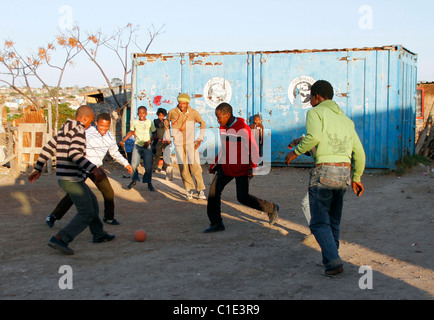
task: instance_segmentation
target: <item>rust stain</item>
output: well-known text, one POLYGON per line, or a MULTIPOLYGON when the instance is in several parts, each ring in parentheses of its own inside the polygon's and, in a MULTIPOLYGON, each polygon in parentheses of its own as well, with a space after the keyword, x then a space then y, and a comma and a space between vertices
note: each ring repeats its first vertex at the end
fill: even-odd
POLYGON ((337 96, 340 97, 347 97, 347 93, 337 93, 337 96))
MULTIPOLYGON (((191 60, 197 57, 207 57, 213 55, 225 56, 226 55, 239 55, 261 53, 267 55, 267 54, 284 53, 293 53, 297 54, 319 52, 338 52, 361 51, 379 51, 383 50, 398 51, 401 49, 405 52, 410 54, 414 54, 406 48, 394 45, 389 46, 375 47, 349 48, 345 48, 337 49, 339 48, 323 49, 304 49, 284 50, 248 52, 208 52, 184 53, 180 55, 188 54, 191 60)), ((147 60, 154 61, 160 59, 164 61, 175 58, 173 55, 157 54, 149 54, 137 53, 133 55, 134 58, 145 57, 149 59, 147 60)))
POLYGON ((211 63, 213 62, 209 62, 205 63, 205 66, 213 66, 224 65, 222 64, 224 63, 220 62, 211 63))

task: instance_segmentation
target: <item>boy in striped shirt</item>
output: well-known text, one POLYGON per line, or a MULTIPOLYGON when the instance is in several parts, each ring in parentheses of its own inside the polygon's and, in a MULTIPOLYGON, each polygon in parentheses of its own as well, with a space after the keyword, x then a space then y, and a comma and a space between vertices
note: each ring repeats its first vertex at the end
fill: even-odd
POLYGON ((102 172, 97 166, 85 158, 86 142, 85 130, 89 128, 95 117, 93 110, 88 106, 81 106, 77 111, 75 120, 68 119, 59 131, 57 136, 53 137, 44 147, 35 166, 35 170, 29 175, 29 181, 32 183, 39 178, 44 164, 56 153, 56 175, 58 179, 59 186, 70 196, 77 209, 77 213, 71 221, 54 236, 50 238, 48 244, 51 248, 56 249, 67 255, 71 255, 75 252, 67 246, 77 236, 88 227, 93 235, 93 242, 96 243, 104 242, 113 240, 115 236, 109 234, 104 231, 102 222, 99 218, 99 210, 97 198, 91 190, 85 183, 86 175, 92 173, 95 177, 95 181, 100 181, 102 178, 102 172))
MULTIPOLYGON (((125 167, 131 175, 132 167, 129 163, 120 153, 115 138, 109 130, 111 122, 111 118, 109 113, 100 113, 97 118, 97 127, 91 126, 86 130, 86 158, 99 168, 103 165, 103 160, 108 152, 114 160, 125 167)), ((95 177, 92 173, 88 176, 95 184, 102 194, 104 199, 104 216, 103 221, 108 224, 115 225, 119 225, 119 223, 114 217, 114 192, 109 180, 104 171, 102 170, 103 177, 100 182, 95 181, 95 177)), ((46 218, 46 223, 51 229, 56 221, 61 219, 74 204, 68 194, 58 203, 58 204, 51 214, 46 218)))

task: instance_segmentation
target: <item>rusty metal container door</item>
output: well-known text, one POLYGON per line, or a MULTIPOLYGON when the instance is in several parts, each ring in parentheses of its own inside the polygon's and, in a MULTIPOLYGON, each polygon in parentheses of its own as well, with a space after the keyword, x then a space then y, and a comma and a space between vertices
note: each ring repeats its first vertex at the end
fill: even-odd
MULTIPOLYGON (((215 107, 224 100, 233 106, 235 116, 244 118, 250 125, 253 114, 260 114, 270 138, 265 148, 271 156, 270 161, 278 165, 284 163, 288 143, 305 133, 306 115, 310 107, 310 87, 316 80, 327 80, 333 85, 335 92, 334 99, 341 108, 354 122, 367 156, 366 168, 377 168, 394 169, 397 161, 414 152, 417 73, 417 56, 401 46, 354 49, 306 50, 271 52, 219 53, 194 53, 150 55, 134 55, 132 116, 137 118, 137 106, 145 104, 152 119, 158 107, 173 108, 177 105, 176 96, 181 92, 189 93, 192 98, 191 106, 200 112, 207 124, 207 142, 201 146, 202 156, 212 159, 204 149, 211 145, 218 149, 218 126, 215 116, 215 107)), ((312 165, 312 157, 300 156, 295 160, 294 165, 312 165)))

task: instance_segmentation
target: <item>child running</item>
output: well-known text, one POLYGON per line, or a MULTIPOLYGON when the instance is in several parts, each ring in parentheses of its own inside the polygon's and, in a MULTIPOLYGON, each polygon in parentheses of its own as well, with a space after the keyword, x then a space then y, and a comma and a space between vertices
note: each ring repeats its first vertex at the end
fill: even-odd
POLYGON ((132 155, 131 163, 133 170, 132 182, 126 187, 127 190, 131 190, 139 179, 138 166, 142 157, 145 169, 145 173, 143 177, 143 183, 147 183, 149 191, 155 191, 155 190, 152 184, 152 175, 153 155, 151 147, 151 142, 152 134, 156 129, 153 122, 145 117, 147 117, 147 108, 141 105, 138 109, 138 119, 132 122, 130 130, 120 143, 123 147, 125 145, 125 141, 129 139, 133 135, 135 135, 136 139, 132 155))

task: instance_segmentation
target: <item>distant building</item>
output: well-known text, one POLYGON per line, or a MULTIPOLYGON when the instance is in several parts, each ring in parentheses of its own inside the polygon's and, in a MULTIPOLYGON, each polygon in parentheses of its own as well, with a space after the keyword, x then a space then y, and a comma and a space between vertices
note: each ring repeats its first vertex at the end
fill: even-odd
POLYGON ((84 103, 90 106, 94 110, 96 115, 100 113, 107 112, 111 114, 112 118, 112 125, 110 130, 119 142, 127 132, 129 127, 129 121, 128 121, 130 113, 130 107, 127 103, 131 100, 131 85, 124 86, 113 87, 118 101, 122 106, 127 105, 122 111, 123 116, 120 119, 119 107, 114 98, 110 89, 106 87, 82 93, 81 96, 85 97, 84 103), (127 93, 126 101, 124 95, 124 88, 127 93))
POLYGON ((419 82, 417 86, 417 93, 416 116, 416 134, 417 136, 416 141, 420 133, 424 128, 429 118, 434 112, 434 82, 419 82))

